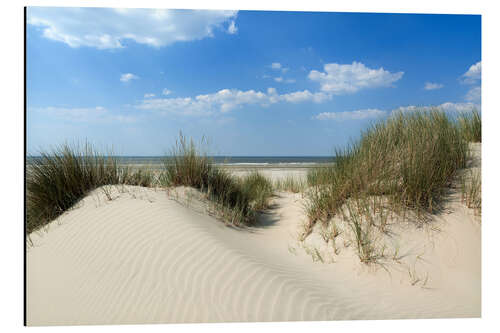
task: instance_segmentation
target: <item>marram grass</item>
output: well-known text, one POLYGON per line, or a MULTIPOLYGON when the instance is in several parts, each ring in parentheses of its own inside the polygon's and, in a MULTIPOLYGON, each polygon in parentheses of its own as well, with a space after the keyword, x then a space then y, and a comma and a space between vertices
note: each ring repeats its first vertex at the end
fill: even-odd
POLYGON ((460 129, 465 139, 469 142, 482 142, 481 131, 481 115, 476 109, 471 112, 467 112, 460 115, 458 119, 460 129))
POLYGON ((255 222, 256 212, 267 207, 269 199, 272 194, 272 185, 267 179, 258 173, 252 173, 240 179, 215 165, 211 158, 201 153, 192 140, 188 140, 181 134, 170 154, 165 160, 165 183, 169 186, 187 186, 195 188, 207 194, 209 199, 215 206, 214 213, 227 222, 237 225, 249 225, 255 222))
POLYGON ((469 172, 464 173, 461 177, 461 188, 462 200, 468 208, 474 209, 477 214, 481 215, 481 203, 482 199, 481 180, 481 173, 473 170, 469 170, 469 172))
POLYGON ((250 197, 250 203, 252 208, 256 210, 261 210, 266 209, 269 205, 269 201, 273 194, 273 187, 271 182, 264 176, 260 173, 256 171, 252 171, 247 175, 240 180, 242 189, 245 194, 250 197))
POLYGON ((360 213, 353 210, 350 201, 360 202, 374 196, 383 196, 391 210, 395 212, 404 212, 408 210, 414 212, 418 220, 423 220, 427 214, 439 211, 449 188, 456 175, 457 170, 464 167, 468 156, 468 141, 472 133, 477 134, 475 128, 477 121, 475 113, 467 118, 452 119, 439 109, 429 111, 401 112, 394 114, 386 120, 377 122, 362 133, 360 140, 351 144, 346 149, 336 151, 336 163, 329 167, 321 170, 312 170, 308 175, 308 182, 311 186, 306 192, 309 223, 306 227, 304 237, 309 233, 317 220, 327 224, 333 216, 343 214, 343 209, 350 208, 349 223, 353 228, 361 260, 365 262, 370 261, 374 256, 369 246, 369 232, 360 223, 360 213))
POLYGON ((156 175, 150 170, 141 168, 137 169, 119 165, 116 157, 99 153, 89 144, 79 147, 63 145, 49 152, 41 152, 39 156, 29 157, 27 166, 26 211, 28 234, 47 224, 69 209, 91 191, 101 186, 122 184, 149 187, 158 185, 165 186, 189 186, 207 193, 217 216, 236 225, 248 225, 255 221, 257 211, 267 208, 273 191, 271 182, 256 171, 240 179, 217 167, 207 156, 200 153, 192 141, 188 141, 181 135, 170 156, 165 159, 165 169, 156 175))
POLYGON ((307 185, 306 181, 299 177, 295 177, 292 175, 287 175, 283 178, 277 179, 273 182, 273 187, 278 191, 297 193, 301 192, 306 189, 307 185))
POLYGON ((82 147, 73 147, 67 144, 58 147, 49 152, 41 152, 39 156, 28 157, 26 184, 26 221, 28 234, 47 224, 70 208, 92 190, 104 185, 125 184, 145 186, 151 186, 153 182, 152 173, 144 170, 133 171, 128 168, 121 168, 118 164, 116 158, 111 155, 107 156, 97 152, 90 144, 86 144, 82 147))

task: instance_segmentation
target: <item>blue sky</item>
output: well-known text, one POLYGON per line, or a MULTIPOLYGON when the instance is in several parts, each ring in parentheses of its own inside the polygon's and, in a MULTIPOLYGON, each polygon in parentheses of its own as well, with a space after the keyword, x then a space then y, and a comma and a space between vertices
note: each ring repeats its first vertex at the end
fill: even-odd
POLYGON ((440 106, 451 113, 481 107, 481 17, 472 15, 368 14, 250 11, 178 11, 141 9, 48 8, 31 6, 28 10, 27 41, 27 151, 32 154, 59 144, 89 141, 102 148, 110 148, 122 155, 160 155, 168 152, 180 132, 198 140, 204 135, 211 140, 211 153, 226 155, 331 155, 334 148, 345 145, 372 122, 388 116, 395 109, 410 110, 415 106, 440 106))

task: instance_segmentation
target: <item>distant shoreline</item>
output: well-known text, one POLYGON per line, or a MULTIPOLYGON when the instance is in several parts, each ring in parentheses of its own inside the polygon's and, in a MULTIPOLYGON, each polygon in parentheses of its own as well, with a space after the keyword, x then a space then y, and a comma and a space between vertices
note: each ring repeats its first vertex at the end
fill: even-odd
POLYGON ((224 169, 228 169, 232 171, 236 171, 268 169, 274 169, 278 170, 285 169, 308 169, 322 167, 326 167, 332 164, 330 163, 302 163, 304 164, 298 163, 276 163, 272 164, 215 164, 224 169))
MULTIPOLYGON (((212 159, 214 164, 225 169, 237 170, 260 169, 307 169, 319 167, 326 167, 334 163, 335 158, 331 156, 207 156, 212 159)), ((161 167, 165 161, 166 156, 115 156, 118 165, 122 166, 126 166, 134 168, 147 167, 155 169, 161 167)), ((32 156, 27 158, 27 165, 30 165, 30 159, 36 159, 40 156, 32 156)))

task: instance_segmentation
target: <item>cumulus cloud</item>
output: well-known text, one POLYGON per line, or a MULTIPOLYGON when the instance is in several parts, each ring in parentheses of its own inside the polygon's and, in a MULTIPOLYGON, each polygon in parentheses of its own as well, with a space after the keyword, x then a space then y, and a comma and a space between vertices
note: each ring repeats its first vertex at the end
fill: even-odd
POLYGON ((143 100, 142 103, 136 106, 139 109, 159 111, 161 113, 175 113, 187 115, 209 115, 217 111, 224 113, 232 110, 243 105, 256 104, 265 104, 269 103, 269 99, 265 93, 257 92, 253 90, 245 91, 224 89, 212 94, 199 95, 195 97, 153 99, 149 100, 143 100))
POLYGON ((262 92, 253 90, 243 91, 235 89, 223 89, 215 93, 200 95, 193 97, 144 99, 141 103, 135 106, 138 109, 155 111, 161 114, 171 114, 169 113, 188 115, 211 115, 218 112, 225 113, 244 106, 253 105, 259 105, 265 107, 280 102, 296 103, 307 102, 321 103, 330 99, 332 95, 322 92, 312 93, 307 90, 284 94, 279 95, 275 88, 268 88, 266 92, 262 92))
POLYGON ((201 103, 190 97, 184 98, 159 98, 155 99, 143 100, 139 105, 135 105, 137 109, 148 110, 152 110, 157 112, 160 114, 166 114, 171 113, 189 115, 208 115, 213 113, 213 110, 207 108, 201 103))
POLYGON ((281 63, 277 62, 273 62, 270 66, 272 70, 278 70, 282 72, 283 73, 285 73, 289 71, 289 69, 288 67, 284 67, 281 63))
POLYGON ((439 109, 440 107, 443 111, 450 112, 467 112, 471 111, 475 109, 477 110, 481 110, 481 105, 479 104, 469 102, 467 103, 459 103, 447 102, 438 106, 439 109))
POLYGON ((125 73, 120 76, 120 81, 123 82, 128 82, 134 79, 138 79, 138 76, 135 75, 131 73, 125 73))
POLYGON ((277 62, 275 62, 271 64, 271 68, 275 70, 278 70, 282 68, 282 67, 281 63, 277 62))
POLYGON ((428 111, 437 108, 445 112, 457 113, 468 112, 474 110, 481 110, 481 106, 479 104, 471 103, 457 103, 448 102, 435 106, 416 106, 414 105, 402 106, 392 110, 392 111, 376 109, 365 109, 353 111, 335 112, 323 112, 313 117, 314 119, 323 120, 333 120, 337 121, 371 119, 387 116, 399 112, 414 112, 420 110, 428 111))
POLYGON ((101 49, 108 49, 123 48, 125 40, 132 40, 137 43, 155 47, 162 47, 176 42, 196 40, 214 36, 214 31, 218 29, 230 33, 236 33, 237 29, 235 22, 237 11, 212 10, 182 10, 160 9, 124 9, 102 8, 36 7, 28 7, 27 24, 41 27, 45 38, 65 43, 74 48, 85 46, 101 49), (227 30, 223 27, 226 22, 230 22, 227 30))
POLYGON ((148 93, 144 95, 144 98, 150 98, 155 97, 155 94, 153 93, 148 93))
POLYGON ((163 88, 162 94, 164 95, 168 95, 172 93, 169 89, 165 88, 164 90, 163 88))
MULTIPOLYGON (((465 84, 481 84, 482 66, 481 60, 475 64, 471 65, 467 71, 460 77, 461 82, 465 84)), ((477 103, 481 104, 481 87, 480 85, 470 89, 465 96, 465 100, 469 102, 477 103)))
POLYGON ((480 61, 470 66, 470 67, 467 71, 467 72, 462 75, 462 82, 468 84, 474 84, 480 81, 481 79, 481 61, 480 61))
POLYGON ((392 112, 411 112, 419 110, 430 110, 438 108, 446 112, 458 112, 458 113, 471 111, 475 109, 479 110, 481 109, 481 105, 474 103, 469 102, 467 103, 459 103, 447 102, 436 106, 418 106, 412 105, 406 106, 402 106, 393 110, 392 112))
POLYGON ((280 99, 291 103, 296 103, 308 101, 312 101, 316 103, 321 103, 323 102, 331 99, 331 95, 322 92, 312 93, 307 90, 303 90, 305 91, 299 91, 291 93, 280 95, 280 99))
POLYGON ((424 88, 426 90, 435 90, 443 88, 445 86, 442 84, 436 83, 426 82, 424 88))
POLYGON ((466 95, 465 98, 467 101, 472 102, 481 103, 481 88, 479 85, 478 87, 474 87, 469 90, 466 95))
POLYGON ((230 23, 228 28, 227 31, 230 34, 236 34, 238 30, 238 29, 235 24, 235 22, 233 19, 230 23))
POLYGON ((297 81, 294 79, 285 79, 282 77, 275 77, 274 80, 275 82, 282 83, 294 83, 297 81))
POLYGON ((265 93, 257 92, 253 90, 244 91, 236 90, 224 89, 214 94, 199 95, 195 97, 197 101, 203 104, 212 105, 216 105, 220 106, 220 112, 227 112, 233 110, 233 109, 242 105, 259 104, 264 104, 268 103, 268 97, 265 93))
POLYGON ((376 109, 363 109, 361 110, 350 111, 340 112, 325 112, 321 113, 314 117, 319 120, 334 120, 338 121, 349 120, 357 120, 375 118, 381 117, 387 115, 387 112, 382 110, 376 109))
POLYGON ((50 107, 41 107, 29 108, 30 112, 42 113, 47 116, 74 122, 103 122, 101 121, 110 122, 135 122, 137 118, 131 116, 112 114, 108 109, 98 106, 91 108, 77 108, 55 107, 48 106, 50 107))
POLYGON ((404 72, 396 72, 392 73, 382 68, 376 69, 372 69, 359 62, 354 62, 351 64, 344 64, 330 63, 324 65, 324 72, 313 70, 309 72, 309 79, 319 83, 322 91, 335 94, 355 93, 360 89, 382 87, 389 87, 402 78, 404 72))
MULTIPOLYGON (((481 60, 475 64, 471 65, 467 71, 460 77, 461 82, 465 84, 481 84, 482 66, 481 60)), ((481 103, 481 87, 480 85, 470 89, 465 96, 465 100, 469 102, 481 103)))

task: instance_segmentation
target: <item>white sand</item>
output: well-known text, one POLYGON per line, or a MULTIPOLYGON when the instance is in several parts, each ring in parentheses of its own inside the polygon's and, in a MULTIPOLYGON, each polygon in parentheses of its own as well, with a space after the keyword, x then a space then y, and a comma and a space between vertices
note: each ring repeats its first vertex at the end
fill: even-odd
POLYGON ((231 228, 202 212, 195 203, 181 204, 164 191, 134 187, 118 187, 113 190, 113 200, 107 201, 101 189, 96 191, 71 210, 49 225, 48 230, 31 235, 34 246, 29 246, 27 252, 27 321, 29 325, 108 324, 198 322, 319 320, 472 317, 481 316, 481 227, 477 218, 455 198, 450 204, 450 213, 437 217, 432 231, 428 228, 401 227, 397 237, 405 257, 401 264, 392 264, 385 270, 380 267, 361 264, 352 247, 344 248, 334 259, 335 263, 313 262, 303 248, 322 242, 311 238, 302 243, 296 241, 300 224, 305 221, 302 195, 282 193, 275 201, 276 206, 271 213, 262 217, 262 226, 243 231, 231 228), (413 286, 409 272, 423 279, 413 286))

